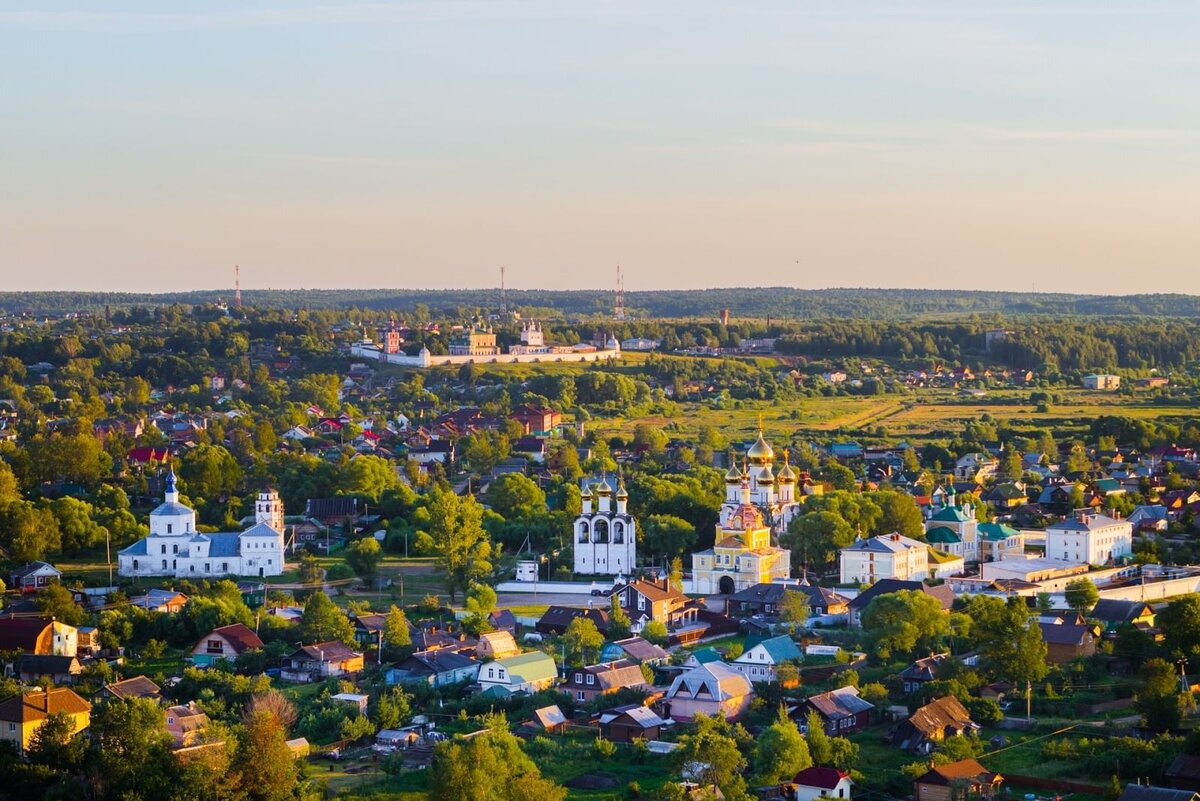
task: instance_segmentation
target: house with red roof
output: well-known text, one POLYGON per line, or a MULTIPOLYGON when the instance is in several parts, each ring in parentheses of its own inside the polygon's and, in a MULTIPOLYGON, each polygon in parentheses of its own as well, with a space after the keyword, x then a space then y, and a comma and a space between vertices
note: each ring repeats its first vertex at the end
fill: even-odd
POLYGON ((792 780, 794 801, 814 801, 819 798, 842 799, 850 799, 853 784, 848 773, 835 768, 813 766, 799 772, 792 780))
POLYGON ((227 626, 216 628, 196 643, 191 654, 191 661, 198 666, 210 666, 221 660, 232 662, 244 652, 263 648, 263 642, 254 631, 239 622, 227 626))

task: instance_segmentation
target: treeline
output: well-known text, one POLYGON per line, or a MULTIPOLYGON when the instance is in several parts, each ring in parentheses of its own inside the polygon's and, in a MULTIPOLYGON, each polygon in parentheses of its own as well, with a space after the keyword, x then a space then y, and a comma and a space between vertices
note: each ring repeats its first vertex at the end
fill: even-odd
POLYGON ((971 322, 950 323, 946 322, 906 323, 865 320, 827 321, 781 337, 776 346, 780 352, 820 359, 853 357, 1004 365, 1043 372, 1113 369, 1140 370, 1181 367, 1200 361, 1200 324, 1185 320, 1163 321, 1063 321, 1041 320, 1013 326, 988 349, 986 333, 997 326, 971 322))
MULTIPOLYGON (((1052 315, 1063 316, 1200 317, 1200 297, 1180 294, 1151 294, 1120 296, 912 289, 872 289, 848 288, 809 290, 784 287, 755 287, 626 292, 626 307, 637 317, 715 317, 726 307, 734 316, 766 318, 811 319, 865 318, 878 319, 954 314, 1052 315)), ((495 309, 499 306, 499 290, 300 289, 292 290, 243 290, 244 304, 289 309, 352 308, 406 311, 423 305, 441 308, 472 307, 495 309)), ((0 311, 38 314, 180 304, 188 306, 232 301, 233 291, 227 289, 173 293, 23 292, 0 293, 0 311)), ((571 315, 610 315, 613 307, 613 291, 605 289, 560 291, 508 289, 509 306, 552 310, 571 315)))

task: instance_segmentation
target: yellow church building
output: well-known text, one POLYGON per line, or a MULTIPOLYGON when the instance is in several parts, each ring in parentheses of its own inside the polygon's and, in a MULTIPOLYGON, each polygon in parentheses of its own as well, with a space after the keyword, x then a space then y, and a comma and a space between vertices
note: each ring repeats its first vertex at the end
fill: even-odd
POLYGON ((740 504, 722 509, 722 518, 717 527, 714 547, 692 555, 693 592, 699 594, 730 594, 760 584, 786 579, 790 576, 790 550, 771 545, 771 528, 765 524, 761 511, 752 501, 749 472, 743 467, 741 478, 740 504))

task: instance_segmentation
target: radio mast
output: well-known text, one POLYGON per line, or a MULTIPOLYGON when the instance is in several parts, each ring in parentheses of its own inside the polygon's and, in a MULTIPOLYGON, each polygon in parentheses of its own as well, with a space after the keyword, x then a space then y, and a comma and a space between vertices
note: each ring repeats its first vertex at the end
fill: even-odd
POLYGON ((240 266, 235 265, 235 307, 239 309, 242 308, 242 299, 240 287, 240 266))
POLYGON ((500 268, 500 299, 499 312, 502 317, 507 314, 507 310, 505 284, 505 266, 501 265, 500 268))
POLYGON ((619 321, 625 320, 625 303, 623 281, 623 274, 620 265, 617 265, 617 279, 615 297, 614 318, 619 321))

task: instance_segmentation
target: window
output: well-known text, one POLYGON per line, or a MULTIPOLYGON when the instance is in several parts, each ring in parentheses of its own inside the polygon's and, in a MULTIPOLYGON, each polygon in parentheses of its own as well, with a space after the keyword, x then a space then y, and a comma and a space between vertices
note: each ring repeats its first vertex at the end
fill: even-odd
POLYGON ((644 596, 639 595, 638 600, 637 606, 639 610, 644 610, 646 605, 644 596))
POLYGON ((204 566, 204 572, 206 573, 211 572, 211 570, 210 563, 205 563, 204 566))
POLYGON ((161 548, 161 552, 162 554, 166 554, 166 545, 162 543, 161 548))
POLYGON ((172 548, 172 553, 178 553, 178 545, 173 543, 172 548))
POLYGON ((584 701, 586 693, 582 690, 578 690, 576 697, 578 701, 584 701))
POLYGON ((132 563, 133 569, 136 571, 139 567, 139 561, 135 558, 132 563))
POLYGON ((593 685, 595 682, 595 676, 589 673, 586 677, 586 685, 593 685))
POLYGON ((206 653, 211 654, 223 654, 223 641, 219 639, 214 640, 208 640, 206 646, 206 653))
POLYGON ((11 732, 16 731, 16 724, 10 722, 8 725, 8 730, 11 732))
POLYGON ((165 569, 167 568, 167 560, 163 559, 162 562, 162 568, 165 569))
POLYGON ((491 679, 495 677, 495 672, 493 668, 489 668, 488 673, 488 678, 491 679))
POLYGON ((172 524, 167 523, 167 534, 171 534, 172 532, 172 524))
POLYGON ((581 673, 576 673, 575 676, 575 682, 578 683, 583 683, 583 674, 581 673))

